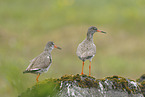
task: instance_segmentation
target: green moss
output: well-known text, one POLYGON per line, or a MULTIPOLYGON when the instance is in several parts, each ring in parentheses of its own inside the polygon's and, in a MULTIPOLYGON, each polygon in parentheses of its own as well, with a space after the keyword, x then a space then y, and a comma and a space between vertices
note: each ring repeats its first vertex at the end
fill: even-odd
POLYGON ((129 87, 125 87, 125 90, 129 93, 127 94, 131 94, 131 90, 132 91, 129 87))
POLYGON ((97 89, 98 83, 99 82, 95 81, 95 78, 85 75, 81 75, 77 74, 78 75, 65 75, 58 79, 46 79, 37 83, 32 88, 28 88, 26 92, 22 93, 20 97, 42 97, 51 96, 55 96, 60 89, 61 82, 62 83, 69 83, 71 84, 75 82, 76 85, 82 88, 85 88, 96 87, 97 89))
MULTIPOLYGON (((135 93, 139 93, 136 91, 138 91, 134 86, 128 85, 132 83, 129 82, 134 80, 127 79, 119 76, 117 76, 107 77, 103 79, 96 79, 93 77, 85 75, 81 75, 77 74, 78 75, 65 75, 58 79, 46 79, 43 81, 39 82, 31 88, 27 89, 27 91, 23 93, 22 94, 20 97, 39 97, 54 96, 63 88, 60 88, 60 86, 64 88, 68 87, 67 86, 67 83, 71 84, 71 86, 75 85, 82 88, 93 88, 91 87, 98 89, 99 85, 100 82, 102 84, 104 89, 110 90, 114 89, 112 90, 121 90, 126 92, 127 90, 128 94, 135 93)), ((145 81, 144 80, 141 84, 141 89, 143 89, 145 85, 145 81)))
POLYGON ((139 87, 140 85, 141 91, 143 93, 144 97, 145 97, 145 81, 141 81, 139 87))
POLYGON ((144 81, 140 83, 142 84, 141 85, 145 86, 145 81, 144 81))
POLYGON ((75 84, 80 87, 85 88, 96 87, 96 89, 98 84, 96 82, 94 83, 95 78, 94 78, 90 76, 84 75, 86 74, 81 75, 77 74, 78 75, 65 75, 60 78, 59 81, 64 81, 62 82, 68 81, 70 83, 74 83, 75 80, 77 82, 75 84))
MULTIPOLYGON (((136 93, 137 90, 133 87, 131 87, 129 86, 129 82, 127 81, 134 81, 129 79, 128 80, 125 78, 118 76, 114 75, 116 76, 108 77, 106 77, 105 80, 108 80, 112 82, 113 83, 112 88, 115 89, 120 89, 124 91, 127 91, 129 95, 131 93, 136 93)), ((103 81, 103 80, 102 79, 102 81, 103 81)))
POLYGON ((32 87, 33 88, 28 88, 26 92, 22 93, 21 96, 18 97, 42 97, 51 96, 55 96, 56 94, 59 90, 60 83, 58 83, 58 81, 54 79, 46 79, 46 80, 36 83, 37 84, 32 87))
POLYGON ((143 74, 140 78, 136 80, 136 81, 140 83, 144 81, 145 81, 145 74, 143 74))

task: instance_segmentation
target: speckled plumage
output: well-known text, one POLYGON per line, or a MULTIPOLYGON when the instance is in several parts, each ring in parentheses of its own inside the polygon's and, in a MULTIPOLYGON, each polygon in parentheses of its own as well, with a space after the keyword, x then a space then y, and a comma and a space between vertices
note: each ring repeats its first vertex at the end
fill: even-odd
POLYGON ((23 73, 33 73, 38 75, 36 79, 38 83, 38 77, 39 77, 41 73, 46 72, 48 71, 49 67, 50 67, 52 62, 51 51, 52 51, 54 47, 60 49, 62 49, 60 47, 56 47, 53 42, 51 42, 51 41, 47 43, 43 52, 32 60, 28 67, 23 73))
POLYGON ((78 46, 77 51, 76 53, 79 58, 83 61, 87 60, 87 59, 91 61, 94 56, 95 56, 96 52, 96 47, 93 41, 93 34, 96 32, 97 28, 92 26, 92 27, 89 28, 87 34, 87 38, 81 42, 78 46))
POLYGON ((81 42, 78 46, 76 53, 80 60, 81 59, 83 62, 82 73, 80 74, 83 74, 84 61, 86 60, 90 60, 89 71, 89 75, 91 75, 90 71, 91 73, 91 62, 93 57, 95 56, 96 52, 96 46, 93 41, 93 34, 96 32, 106 33, 106 32, 98 30, 96 27, 93 26, 89 28, 87 34, 87 38, 81 42))
POLYGON ((77 50, 76 54, 77 52, 77 55, 82 61, 89 60, 91 61, 94 56, 95 56, 96 52, 96 47, 93 41, 87 40, 87 37, 85 40, 81 42, 78 46, 77 50))
POLYGON ((49 71, 48 70, 52 62, 51 53, 50 53, 47 51, 43 51, 40 55, 33 59, 28 67, 25 72, 28 73, 32 73, 39 74, 37 73, 41 74, 43 72, 49 71))

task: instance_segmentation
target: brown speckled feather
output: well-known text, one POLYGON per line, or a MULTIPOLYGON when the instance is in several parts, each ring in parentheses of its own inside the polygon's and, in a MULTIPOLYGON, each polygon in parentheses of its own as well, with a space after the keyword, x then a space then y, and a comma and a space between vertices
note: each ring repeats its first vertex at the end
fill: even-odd
POLYGON ((89 76, 91 76, 91 62, 93 57, 95 56, 96 52, 96 47, 93 41, 93 34, 96 32, 106 33, 106 32, 98 30, 96 27, 92 26, 90 27, 89 28, 87 34, 87 38, 81 42, 78 46, 76 53, 80 60, 81 59, 83 61, 82 68, 82 72, 81 73, 83 76, 84 72, 83 74, 84 62, 86 60, 90 60, 89 71, 89 76))
POLYGON ((50 66, 51 66, 52 60, 51 55, 51 51, 55 48, 60 49, 62 48, 58 47, 55 45, 54 44, 52 41, 49 41, 46 45, 44 51, 39 55, 33 59, 27 68, 23 73, 32 73, 37 74, 36 80, 38 83, 38 79, 41 73, 46 72, 47 72, 50 66))
POLYGON ((54 47, 58 49, 62 49, 59 47, 58 47, 55 45, 54 44, 52 41, 49 41, 46 45, 44 51, 39 55, 33 59, 27 68, 23 73, 29 73, 42 74, 40 73, 48 71, 49 68, 52 62, 51 52, 54 48, 54 47))
POLYGON ((41 53, 41 54, 32 60, 32 61, 26 70, 31 72, 32 71, 33 72, 33 71, 37 71, 36 73, 38 73, 38 72, 41 73, 41 71, 47 71, 51 64, 52 63, 51 54, 49 52, 45 51, 41 53), (38 70, 38 71, 37 70, 38 70))
POLYGON ((93 42, 86 39, 84 41, 78 45, 77 52, 76 53, 77 55, 80 59, 85 61, 85 60, 89 59, 90 60, 93 58, 96 53, 96 47, 94 43, 93 42))

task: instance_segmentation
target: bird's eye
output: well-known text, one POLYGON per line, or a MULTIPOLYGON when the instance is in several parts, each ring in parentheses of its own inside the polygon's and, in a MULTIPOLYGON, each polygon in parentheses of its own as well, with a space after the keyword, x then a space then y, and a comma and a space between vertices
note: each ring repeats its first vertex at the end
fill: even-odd
POLYGON ((93 28, 93 30, 97 30, 97 28, 93 28))

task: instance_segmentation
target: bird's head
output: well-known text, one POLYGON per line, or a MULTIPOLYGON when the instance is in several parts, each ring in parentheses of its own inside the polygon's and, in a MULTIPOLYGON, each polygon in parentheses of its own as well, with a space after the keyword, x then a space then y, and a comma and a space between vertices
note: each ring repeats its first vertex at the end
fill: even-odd
POLYGON ((106 32, 98 30, 96 27, 92 26, 88 29, 88 31, 89 33, 94 34, 96 32, 106 33, 106 32))
POLYGON ((61 49, 61 48, 56 46, 52 41, 49 41, 46 45, 45 50, 50 50, 51 52, 53 48, 61 49))

